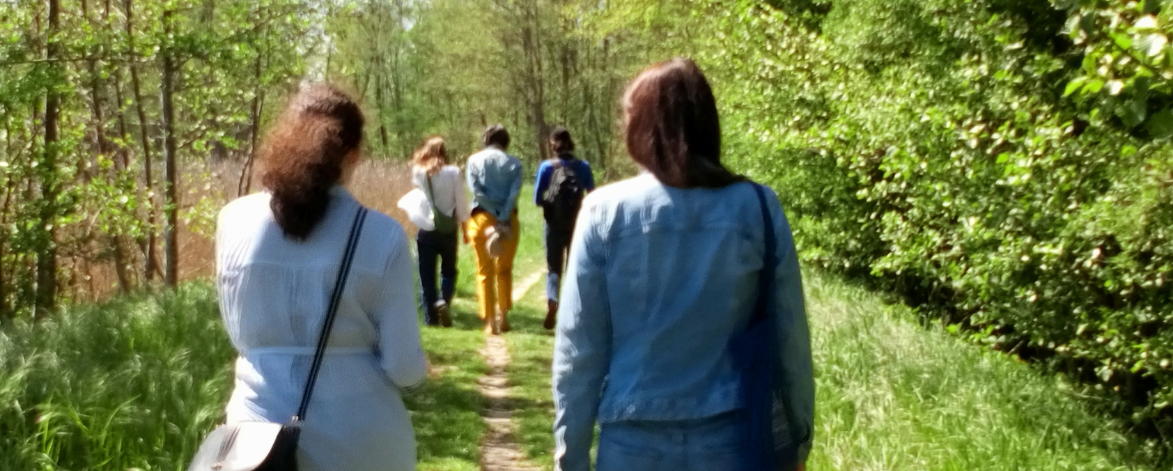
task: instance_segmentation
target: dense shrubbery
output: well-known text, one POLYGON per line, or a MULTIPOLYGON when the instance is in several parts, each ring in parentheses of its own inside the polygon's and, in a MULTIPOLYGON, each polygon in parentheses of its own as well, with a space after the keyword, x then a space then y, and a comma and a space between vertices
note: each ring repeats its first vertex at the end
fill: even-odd
POLYGON ((774 0, 771 7, 742 2, 738 8, 711 6, 705 11, 715 39, 699 49, 724 99, 728 154, 736 166, 778 187, 796 228, 800 249, 809 263, 870 278, 982 342, 1023 355, 1116 394, 1112 406, 1131 413, 1139 428, 1173 433, 1173 159, 1164 139, 1170 78, 1162 28, 1170 15, 1150 4, 1115 2, 1084 9, 1072 2, 1060 11, 1045 1, 982 0, 774 0))

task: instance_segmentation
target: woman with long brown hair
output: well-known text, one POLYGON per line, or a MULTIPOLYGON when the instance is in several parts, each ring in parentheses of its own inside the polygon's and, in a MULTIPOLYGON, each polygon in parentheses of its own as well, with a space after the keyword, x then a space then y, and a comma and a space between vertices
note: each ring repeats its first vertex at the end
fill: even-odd
POLYGON ((557 470, 587 471, 595 423, 601 424, 596 470, 699 471, 803 469, 813 433, 814 388, 809 338, 798 261, 788 224, 775 193, 727 170, 720 162, 720 128, 715 99, 707 79, 692 60, 676 59, 647 68, 629 84, 624 99, 626 142, 630 155, 644 171, 640 176, 598 189, 585 198, 575 227, 557 320, 553 373, 557 470), (782 400, 779 409, 772 406, 775 395, 782 400))
POLYGON ((444 139, 439 136, 431 136, 414 152, 412 160, 412 182, 425 196, 431 211, 431 217, 417 222, 419 229, 416 240, 422 293, 421 301, 424 307, 426 324, 432 326, 441 325, 448 328, 452 325, 449 306, 454 295, 457 274, 457 235, 460 229, 470 217, 470 209, 459 168, 450 164, 444 139), (437 294, 436 277, 437 260, 440 264, 440 290, 437 294))
POLYGON ((365 471, 410 470, 415 469, 415 442, 410 418, 400 394, 419 385, 425 378, 426 368, 414 304, 411 258, 404 229, 391 218, 373 211, 365 211, 343 186, 359 162, 364 120, 359 107, 348 95, 328 85, 311 85, 298 92, 266 138, 262 152, 264 192, 237 199, 220 211, 216 236, 217 285, 225 328, 239 355, 235 370, 235 387, 226 411, 229 425, 252 421, 285 423, 298 410, 333 289, 341 273, 348 280, 341 294, 306 418, 302 425, 297 459, 301 470, 365 471), (343 250, 356 232, 355 254, 350 265, 343 264, 343 250), (360 233, 351 230, 362 221, 354 215, 368 213, 360 233))

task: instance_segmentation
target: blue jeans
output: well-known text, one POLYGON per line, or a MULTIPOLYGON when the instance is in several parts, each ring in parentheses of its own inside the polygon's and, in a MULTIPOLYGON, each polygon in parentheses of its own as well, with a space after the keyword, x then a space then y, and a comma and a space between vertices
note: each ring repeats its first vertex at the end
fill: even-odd
POLYGON ((599 438, 596 471, 621 471, 630 470, 653 471, 744 471, 740 455, 741 449, 741 437, 736 413, 730 413, 702 419, 681 421, 622 421, 602 424, 599 438))
POLYGON ((435 307, 436 302, 440 299, 450 303, 454 295, 457 273, 457 243, 458 231, 449 234, 420 230, 417 237, 419 272, 422 289, 421 301, 423 305, 425 316, 425 323, 429 325, 435 325, 439 323, 435 307), (436 280, 437 258, 439 259, 441 280, 439 294, 442 298, 438 297, 436 280))
POLYGON ((548 272, 546 290, 547 299, 557 303, 560 284, 560 278, 565 265, 566 257, 573 231, 563 231, 552 228, 549 224, 544 224, 544 239, 548 272))

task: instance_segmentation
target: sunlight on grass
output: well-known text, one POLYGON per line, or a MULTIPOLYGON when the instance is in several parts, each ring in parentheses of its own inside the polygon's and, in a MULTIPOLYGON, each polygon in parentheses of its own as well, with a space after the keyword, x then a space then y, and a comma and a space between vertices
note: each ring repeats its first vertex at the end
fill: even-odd
POLYGON ((925 329, 912 322, 913 314, 903 307, 885 307, 878 298, 828 277, 808 273, 806 281, 818 376, 817 435, 811 469, 868 470, 914 469, 921 470, 1097 470, 1144 469, 1130 462, 1129 440, 1104 418, 1090 413, 1065 383, 1052 376, 1044 376, 1009 356, 986 351, 952 338, 939 329, 925 329))
POLYGON ((552 425, 554 407, 550 385, 551 375, 551 360, 553 348, 553 335, 541 326, 545 313, 544 284, 539 284, 529 291, 516 310, 518 321, 514 324, 519 327, 508 338, 508 347, 512 362, 507 370, 511 390, 510 401, 514 407, 514 420, 517 427, 515 438, 528 458, 545 469, 552 469, 552 452, 554 445, 552 425))
POLYGON ((424 346, 432 369, 429 380, 422 389, 404 398, 412 414, 413 425, 416 434, 419 469, 441 471, 470 470, 479 469, 479 445, 485 426, 480 413, 486 403, 477 388, 477 378, 486 373, 488 369, 477 352, 483 341, 473 303, 457 302, 453 308, 454 327, 449 329, 425 328, 422 333, 424 346))
MULTIPOLYGON (((987 351, 953 338, 937 327, 923 328, 907 308, 884 305, 878 297, 818 273, 808 273, 806 283, 818 375, 817 438, 810 469, 860 470, 1143 470, 1136 443, 1118 424, 1092 412, 1085 399, 1058 377, 1043 375, 1008 356, 987 351)), ((190 283, 173 294, 140 295, 74 309, 36 324, 21 322, 0 329, 0 469, 181 470, 204 434, 221 419, 231 384, 232 350, 220 324, 214 291, 208 283, 190 283)), ((482 416, 486 405, 476 381, 488 371, 479 351, 485 343, 476 314, 471 248, 461 245, 458 297, 453 304, 454 329, 424 328, 423 341, 433 370, 424 389, 404 398, 413 415, 421 471, 467 471, 479 469, 480 443, 487 428, 482 416)), ((512 314, 513 332, 505 336, 512 361, 507 370, 517 441, 528 459, 546 469, 551 469, 553 403, 549 386, 553 336, 541 327, 545 311, 544 278, 529 289, 512 314)), ((517 284, 543 267, 540 211, 523 205, 521 247, 514 271, 517 284)))

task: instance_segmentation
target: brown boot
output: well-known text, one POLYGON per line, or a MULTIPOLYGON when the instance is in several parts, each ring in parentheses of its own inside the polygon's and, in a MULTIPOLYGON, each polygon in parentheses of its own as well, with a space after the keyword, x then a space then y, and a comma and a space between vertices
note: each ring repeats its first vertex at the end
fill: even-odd
POLYGON ((511 331, 512 329, 507 317, 508 313, 507 312, 499 313, 499 329, 501 333, 506 333, 511 331))
POLYGON ((548 309, 546 317, 544 322, 543 327, 548 330, 553 330, 556 325, 557 313, 559 305, 558 301, 548 300, 548 309))
POLYGON ((496 320, 493 316, 488 316, 482 321, 484 322, 483 331, 485 335, 499 335, 499 329, 497 325, 496 320))

